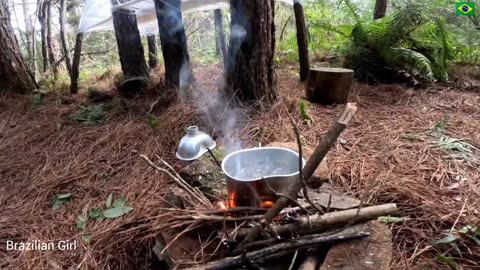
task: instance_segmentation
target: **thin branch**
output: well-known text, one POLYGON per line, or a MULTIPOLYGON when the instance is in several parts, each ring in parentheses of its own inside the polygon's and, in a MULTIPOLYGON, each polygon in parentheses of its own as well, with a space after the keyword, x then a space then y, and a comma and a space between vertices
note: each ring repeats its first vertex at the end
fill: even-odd
POLYGON ((179 178, 178 178, 170 172, 167 170, 156 165, 146 156, 142 154, 142 155, 139 156, 149 165, 156 170, 165 173, 179 185, 185 191, 199 202, 212 209, 212 205, 205 202, 203 198, 199 197, 193 190, 189 184, 183 181, 179 178))
POLYGON ((298 162, 299 178, 301 182, 302 186, 303 195, 308 203, 316 210, 320 213, 322 214, 324 213, 323 209, 322 209, 315 204, 311 199, 308 194, 308 188, 304 178, 303 177, 302 168, 303 170, 303 153, 301 140, 299 131, 292 116, 290 115, 286 106, 283 100, 282 99, 282 104, 285 111, 289 118, 295 134, 296 135, 296 139, 299 155, 298 162))
POLYGON ((295 252, 290 265, 288 269, 288 270, 292 270, 296 260, 298 253, 299 250, 297 249, 295 252))

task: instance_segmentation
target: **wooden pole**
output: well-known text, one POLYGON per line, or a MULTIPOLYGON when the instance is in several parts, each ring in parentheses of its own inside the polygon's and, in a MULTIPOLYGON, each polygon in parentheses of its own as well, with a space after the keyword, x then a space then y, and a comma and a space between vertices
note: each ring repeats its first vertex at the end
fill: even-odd
POLYGON ((299 57, 300 67, 300 81, 306 81, 309 69, 309 59, 308 46, 306 26, 304 11, 303 6, 301 0, 294 0, 294 9, 296 25, 297 39, 299 57))
POLYGON ((78 87, 79 69, 83 39, 84 34, 82 33, 77 33, 72 64, 71 79, 70 93, 73 94, 77 94, 78 92, 78 87))

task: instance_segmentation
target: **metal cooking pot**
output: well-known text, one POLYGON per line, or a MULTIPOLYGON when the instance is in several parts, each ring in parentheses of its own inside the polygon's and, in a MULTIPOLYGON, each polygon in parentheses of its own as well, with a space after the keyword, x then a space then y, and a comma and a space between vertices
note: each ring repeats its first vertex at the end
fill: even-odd
MULTIPOLYGON (((222 165, 222 169, 226 176, 228 195, 228 201, 229 207, 246 206, 260 207, 266 201, 274 202, 279 198, 276 194, 281 193, 286 194, 290 186, 299 180, 299 157, 298 153, 287 148, 275 147, 265 147, 261 148, 256 148, 246 149, 234 152, 226 156, 223 160, 222 165)), ((305 164, 305 160, 302 157, 302 169, 305 164)))

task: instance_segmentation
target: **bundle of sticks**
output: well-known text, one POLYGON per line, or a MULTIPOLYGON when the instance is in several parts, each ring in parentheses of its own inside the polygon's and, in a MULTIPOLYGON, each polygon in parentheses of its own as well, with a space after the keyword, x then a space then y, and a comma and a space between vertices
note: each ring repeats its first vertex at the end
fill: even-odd
MULTIPOLYGON (((368 231, 363 223, 381 216, 394 215, 398 210, 396 204, 391 204, 363 207, 362 203, 356 208, 333 212, 329 212, 329 206, 323 207, 318 205, 309 198, 308 189, 309 181, 314 172, 351 120, 357 109, 354 104, 348 103, 338 118, 322 139, 305 166, 301 170, 303 163, 300 136, 292 118, 291 120, 297 137, 299 152, 299 181, 294 183, 287 194, 278 194, 279 198, 271 208, 267 209, 247 207, 239 207, 227 209, 193 210, 184 210, 175 216, 176 220, 222 224, 222 229, 217 235, 224 241, 229 241, 235 243, 233 248, 227 252, 225 257, 215 261, 207 262, 189 269, 226 269, 238 267, 243 265, 251 269, 262 269, 258 266, 268 261, 290 254, 296 254, 300 251, 333 244, 352 239, 369 237, 368 231), (297 199, 300 193, 309 204, 305 205, 300 204, 297 199), (237 223, 241 221, 241 226, 229 227, 227 223, 237 223), (251 225, 246 228, 245 224, 251 225)), ((208 200, 197 190, 191 187, 177 173, 168 173, 199 205, 209 205, 208 200)), ((160 171, 146 156, 141 156, 150 165, 160 171)))

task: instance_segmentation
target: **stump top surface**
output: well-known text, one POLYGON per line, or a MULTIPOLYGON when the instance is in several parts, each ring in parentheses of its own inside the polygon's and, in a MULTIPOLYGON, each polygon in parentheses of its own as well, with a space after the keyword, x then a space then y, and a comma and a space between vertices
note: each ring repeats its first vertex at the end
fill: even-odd
POLYGON ((318 67, 320 68, 311 68, 310 71, 323 72, 341 73, 353 73, 354 71, 350 69, 338 68, 322 67, 318 67))

